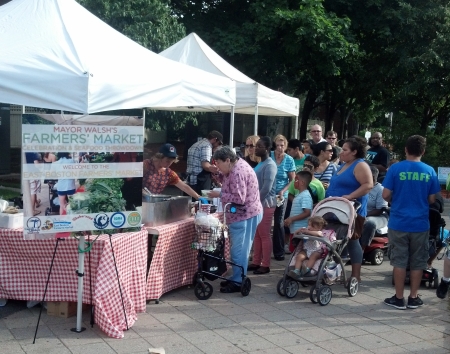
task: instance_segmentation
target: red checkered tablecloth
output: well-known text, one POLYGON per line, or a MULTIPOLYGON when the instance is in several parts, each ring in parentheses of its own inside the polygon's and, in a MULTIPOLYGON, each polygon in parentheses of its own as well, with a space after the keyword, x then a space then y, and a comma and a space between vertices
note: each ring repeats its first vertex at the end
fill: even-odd
MULTIPOLYGON (((192 249, 191 245, 196 234, 193 216, 192 218, 160 226, 150 228, 158 232, 158 238, 151 263, 147 280, 147 299, 158 300, 163 294, 179 287, 192 284, 194 275, 197 270, 197 251, 192 249)), ((229 243, 227 238, 225 252, 225 257, 229 258, 229 243)), ((223 215, 216 215, 221 221, 223 215)), ((148 233, 153 233, 150 229, 148 233)))
MULTIPOLYGON (((119 288, 109 236, 105 235, 100 236, 94 244, 91 251, 85 254, 85 264, 83 296, 83 303, 91 303, 90 291, 90 271, 92 276, 92 286, 93 302, 95 306, 95 322, 109 337, 120 338, 124 336, 123 331, 127 329, 126 320, 130 328, 136 320, 138 312, 145 312, 146 306, 145 290, 146 286, 147 252, 148 233, 145 229, 140 232, 116 234, 112 236, 112 241, 127 318, 125 320, 119 288)), ((57 240, 23 240, 23 230, 0 229, 0 298, 23 300, 42 300, 49 269, 55 246, 57 240)), ((78 240, 70 238, 59 242, 54 262, 46 297, 46 301, 77 301, 78 276, 75 274, 78 267, 78 240)))

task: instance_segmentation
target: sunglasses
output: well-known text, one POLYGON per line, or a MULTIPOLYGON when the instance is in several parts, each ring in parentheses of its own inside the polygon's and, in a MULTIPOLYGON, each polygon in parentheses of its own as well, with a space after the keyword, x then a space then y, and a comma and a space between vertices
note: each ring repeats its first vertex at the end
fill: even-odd
POLYGON ((311 133, 319 133, 322 131, 318 130, 311 130, 311 133))
POLYGON ((252 145, 245 145, 246 148, 254 148, 255 146, 251 144, 252 145))
POLYGON ((312 169, 310 170, 314 169, 314 166, 309 164, 305 164, 304 163, 303 168, 312 169))
POLYGON ((326 139, 332 140, 336 140, 338 138, 334 137, 327 137, 326 139))
POLYGON ((333 149, 327 149, 323 151, 329 152, 333 152, 333 149))

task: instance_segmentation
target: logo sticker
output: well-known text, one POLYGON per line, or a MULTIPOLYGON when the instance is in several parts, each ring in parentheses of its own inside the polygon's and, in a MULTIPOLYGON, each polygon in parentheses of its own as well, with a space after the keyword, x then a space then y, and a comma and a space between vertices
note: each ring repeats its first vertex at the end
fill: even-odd
POLYGON ((128 216, 127 221, 130 226, 135 226, 140 225, 141 221, 141 216, 138 212, 134 211, 135 212, 131 212, 128 216))
POLYGON ((98 229, 104 229, 108 226, 109 222, 109 218, 107 214, 99 214, 97 215, 96 215, 93 222, 94 222, 94 226, 98 229))
POLYGON ((46 220, 44 223, 44 224, 41 229, 41 230, 45 231, 50 230, 53 228, 53 222, 50 220, 46 220))
POLYGON ((27 231, 32 233, 35 232, 39 232, 40 230, 41 225, 41 221, 39 218, 35 217, 32 217, 27 220, 27 231))
POLYGON ((122 227, 124 224, 126 219, 124 214, 120 212, 116 212, 118 213, 114 213, 111 217, 110 222, 113 227, 118 228, 122 227))

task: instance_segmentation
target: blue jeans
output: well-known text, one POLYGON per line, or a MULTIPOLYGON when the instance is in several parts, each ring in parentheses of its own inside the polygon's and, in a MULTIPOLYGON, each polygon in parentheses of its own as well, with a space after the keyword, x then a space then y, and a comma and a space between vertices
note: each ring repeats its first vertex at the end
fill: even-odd
POLYGON ((352 264, 361 264, 362 262, 363 254, 361 246, 359 242, 359 240, 349 240, 347 245, 343 250, 341 256, 344 258, 348 256, 349 256, 350 260, 352 264))
MULTIPOLYGON (((255 235, 256 229, 262 218, 262 213, 251 218, 229 224, 230 241, 231 243, 230 251, 231 261, 234 263, 243 267, 243 274, 246 275, 247 273, 248 260, 250 251, 255 235)), ((233 273, 229 280, 238 282, 242 282, 241 269, 236 266, 232 266, 233 273)))
POLYGON ((372 216, 366 217, 361 237, 359 241, 361 245, 362 246, 366 247, 370 245, 375 234, 376 230, 384 227, 387 226, 388 221, 386 217, 384 215, 381 215, 377 216, 372 216))

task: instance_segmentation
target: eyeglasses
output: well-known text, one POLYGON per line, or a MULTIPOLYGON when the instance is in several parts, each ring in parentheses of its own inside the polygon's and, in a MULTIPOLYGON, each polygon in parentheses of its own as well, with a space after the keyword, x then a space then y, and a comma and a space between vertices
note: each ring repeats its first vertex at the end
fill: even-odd
POLYGON ((254 148, 255 146, 251 144, 252 145, 245 145, 246 148, 254 148))
POLYGON ((327 137, 326 139, 332 140, 336 140, 338 138, 334 137, 327 137))
POLYGON ((322 131, 318 130, 312 130, 309 132, 314 133, 319 133, 322 131))

